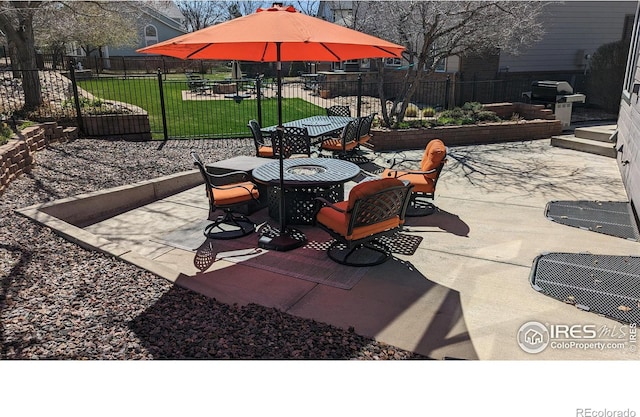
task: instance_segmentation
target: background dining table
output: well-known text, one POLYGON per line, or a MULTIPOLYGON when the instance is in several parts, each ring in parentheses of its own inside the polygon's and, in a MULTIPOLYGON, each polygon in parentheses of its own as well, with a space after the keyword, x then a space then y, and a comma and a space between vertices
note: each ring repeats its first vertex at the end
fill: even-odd
MULTIPOLYGON (((313 145, 317 144, 323 138, 330 135, 337 134, 352 120, 354 120, 354 117, 338 116, 332 116, 318 115, 283 123, 283 126, 288 127, 306 127, 307 129, 313 145)), ((260 129, 264 132, 269 134, 277 128, 277 124, 273 126, 270 126, 260 129)))

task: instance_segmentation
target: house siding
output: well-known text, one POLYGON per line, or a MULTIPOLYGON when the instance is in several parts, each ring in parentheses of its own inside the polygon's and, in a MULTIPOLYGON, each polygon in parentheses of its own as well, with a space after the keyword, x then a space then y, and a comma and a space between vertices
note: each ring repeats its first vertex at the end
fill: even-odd
POLYGON ((184 34, 187 32, 180 27, 181 23, 176 21, 157 12, 151 10, 146 16, 147 17, 140 20, 138 31, 139 44, 135 47, 121 47, 119 48, 109 47, 109 56, 142 56, 135 51, 138 49, 146 46, 144 30, 146 26, 150 24, 156 27, 158 38, 158 43, 184 34))
MULTIPOLYGON (((621 174, 622 180, 629 198, 636 210, 640 209, 640 102, 637 94, 627 90, 623 95, 621 102, 617 125, 617 136, 616 147, 618 151, 617 159, 621 174)), ((633 72, 633 83, 630 83, 629 87, 640 82, 640 60, 637 65, 628 70, 633 72)), ((628 59, 633 59, 634 54, 637 56, 640 52, 640 42, 636 42, 628 59)), ((636 23, 634 30, 637 35, 640 30, 636 23)), ((634 2, 634 7, 639 3, 634 2)))
POLYGON ((624 23, 627 16, 635 14, 636 1, 569 1, 559 4, 548 4, 543 11, 543 17, 545 34, 542 40, 515 56, 507 53, 502 53, 500 59, 500 68, 509 68, 509 72, 580 71, 584 71, 586 62, 583 58, 585 54, 593 54, 601 45, 621 40, 623 36, 624 23))

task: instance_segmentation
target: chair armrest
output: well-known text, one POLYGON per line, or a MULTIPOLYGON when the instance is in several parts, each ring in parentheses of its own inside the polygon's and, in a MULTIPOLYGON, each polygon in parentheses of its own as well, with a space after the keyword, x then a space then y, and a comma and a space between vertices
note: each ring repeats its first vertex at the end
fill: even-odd
POLYGON ((436 168, 426 171, 414 171, 394 170, 390 170, 396 174, 393 176, 387 176, 390 177, 395 178, 399 178, 403 176, 413 174, 424 175, 431 174, 437 172, 437 168, 436 168))
POLYGON ((415 162, 416 163, 420 163, 421 161, 422 160, 410 159, 406 159, 404 158, 398 161, 396 161, 396 158, 392 158, 392 159, 386 161, 389 163, 390 163, 390 169, 394 168, 397 165, 401 165, 405 163, 415 162))
POLYGON ((346 211, 334 205, 333 203, 326 199, 322 197, 315 197, 315 202, 314 217, 320 209, 324 207, 328 207, 332 209, 342 213, 346 213, 346 211))

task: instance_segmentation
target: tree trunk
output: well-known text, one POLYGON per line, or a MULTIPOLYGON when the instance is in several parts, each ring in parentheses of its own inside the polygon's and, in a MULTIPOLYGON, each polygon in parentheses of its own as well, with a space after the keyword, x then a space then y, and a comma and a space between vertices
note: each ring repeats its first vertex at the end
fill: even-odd
POLYGON ((17 68, 20 72, 25 99, 24 110, 31 110, 36 108, 42 104, 41 88, 37 66, 33 25, 33 19, 34 9, 39 6, 40 2, 20 2, 16 1, 11 4, 16 8, 18 19, 18 27, 12 26, 10 20, 5 17, 0 19, 0 26, 5 33, 9 43, 15 50, 15 57, 12 53, 12 68, 17 68), (16 62, 13 61, 14 57, 16 62))
POLYGON ((378 95, 380 101, 381 107, 382 115, 384 122, 387 126, 391 126, 389 115, 387 111, 386 100, 386 96, 384 90, 384 63, 382 59, 378 63, 378 75, 377 79, 378 95))

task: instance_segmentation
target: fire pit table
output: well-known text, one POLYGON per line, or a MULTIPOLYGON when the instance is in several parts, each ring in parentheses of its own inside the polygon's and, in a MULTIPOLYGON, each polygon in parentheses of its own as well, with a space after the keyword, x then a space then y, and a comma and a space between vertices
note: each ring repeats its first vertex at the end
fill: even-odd
MULTIPOLYGON (((327 158, 300 158, 283 160, 284 169, 285 213, 287 224, 313 224, 314 197, 322 197, 332 202, 342 201, 344 197, 344 183, 354 178, 360 173, 360 169, 357 165, 347 161, 327 158)), ((280 176, 279 161, 274 161, 253 169, 252 175, 255 181, 267 185, 269 216, 274 219, 279 221, 280 188, 279 184, 280 176)))

